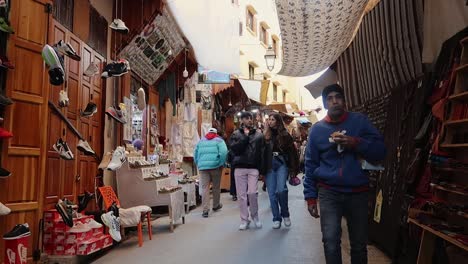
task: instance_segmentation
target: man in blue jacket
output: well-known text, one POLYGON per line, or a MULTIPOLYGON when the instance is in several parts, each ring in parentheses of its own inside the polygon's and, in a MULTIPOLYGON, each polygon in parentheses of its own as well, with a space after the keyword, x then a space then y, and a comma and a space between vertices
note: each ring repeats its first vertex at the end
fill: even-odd
POLYGON ((214 128, 210 128, 207 133, 196 145, 194 153, 194 160, 200 172, 200 191, 202 195, 202 201, 203 211, 202 216, 206 218, 209 214, 210 194, 210 183, 212 183, 213 201, 213 211, 217 211, 221 209, 222 205, 220 202, 220 186, 222 169, 226 161, 227 151, 227 147, 223 139, 217 135, 217 130, 214 128))
POLYGON ((341 254, 341 223, 343 215, 347 220, 351 249, 351 263, 367 263, 368 213, 368 197, 369 181, 367 172, 361 168, 361 162, 365 160, 370 163, 375 163, 384 159, 386 152, 382 136, 365 115, 346 111, 344 91, 339 85, 335 84, 326 87, 322 93, 324 105, 328 110, 327 116, 312 127, 308 138, 309 140, 306 150, 305 163, 304 195, 308 205, 308 210, 313 217, 320 219, 326 262, 328 264, 342 263, 341 254), (320 217, 317 205, 317 199, 320 205, 320 217))

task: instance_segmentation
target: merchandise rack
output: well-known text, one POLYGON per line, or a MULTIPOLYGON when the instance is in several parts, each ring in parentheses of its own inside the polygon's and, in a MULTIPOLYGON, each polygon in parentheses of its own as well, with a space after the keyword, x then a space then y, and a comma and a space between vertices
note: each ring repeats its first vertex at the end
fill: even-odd
POLYGON ((171 186, 171 177, 151 180, 147 180, 150 174, 158 170, 158 166, 155 165, 138 168, 130 168, 129 163, 138 160, 146 160, 142 155, 137 157, 128 157, 128 159, 116 173, 117 189, 119 198, 122 208, 129 208, 134 206, 145 205, 150 207, 163 206, 167 206, 169 210, 168 215, 170 219, 170 230, 173 231, 175 222, 182 219, 182 223, 185 223, 184 197, 183 190, 179 190, 169 193, 160 193, 157 191, 166 186, 171 186))

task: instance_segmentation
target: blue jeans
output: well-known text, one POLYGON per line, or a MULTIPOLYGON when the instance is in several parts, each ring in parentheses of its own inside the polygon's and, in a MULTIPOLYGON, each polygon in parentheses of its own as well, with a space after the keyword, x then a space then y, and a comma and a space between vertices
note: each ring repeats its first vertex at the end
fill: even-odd
POLYGON ((267 173, 266 178, 266 184, 273 216, 273 221, 282 221, 282 218, 288 217, 290 216, 288 206, 288 191, 286 183, 288 176, 288 169, 285 162, 283 158, 273 157, 272 164, 272 169, 267 173))
POLYGON ((343 215, 346 219, 348 228, 351 251, 351 264, 367 264, 367 258, 368 221, 368 192, 352 193, 341 193, 323 188, 319 188, 318 198, 320 209, 320 219, 326 262, 328 264, 342 264, 341 247, 341 237, 342 231, 341 226, 341 222, 343 215))

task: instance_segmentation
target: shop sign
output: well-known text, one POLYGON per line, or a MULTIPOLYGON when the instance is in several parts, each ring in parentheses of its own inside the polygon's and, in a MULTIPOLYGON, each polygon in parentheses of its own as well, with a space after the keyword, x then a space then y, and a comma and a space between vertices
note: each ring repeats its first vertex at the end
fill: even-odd
POLYGON ((200 65, 198 65, 198 83, 201 84, 229 84, 230 82, 230 74, 228 73, 219 72, 207 69, 200 65))
POLYGON ((135 73, 147 83, 153 85, 172 62, 177 55, 182 51, 186 44, 180 31, 174 19, 165 8, 161 14, 156 16, 154 20, 150 24, 146 25, 142 32, 134 37, 130 43, 120 52, 119 57, 129 61, 131 70, 135 73))

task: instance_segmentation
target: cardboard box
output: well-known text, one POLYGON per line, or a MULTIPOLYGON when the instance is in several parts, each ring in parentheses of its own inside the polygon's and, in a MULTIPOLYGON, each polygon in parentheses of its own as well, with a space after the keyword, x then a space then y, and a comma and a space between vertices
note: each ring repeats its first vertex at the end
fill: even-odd
POLYGON ((43 244, 53 244, 54 234, 52 233, 44 233, 43 236, 43 244))
POLYGON ((53 251, 55 255, 64 255, 65 253, 65 245, 63 244, 55 244, 54 247, 54 251, 53 251))
POLYGON ((48 210, 44 212, 44 221, 51 222, 57 221, 57 220, 61 219, 61 217, 57 210, 53 209, 52 210, 48 210))
POLYGON ((102 248, 101 243, 101 239, 99 238, 95 238, 93 239, 88 241, 84 241, 78 244, 77 249, 77 255, 88 255, 93 253, 96 252, 102 248))
POLYGON ((48 255, 52 255, 54 254, 55 246, 54 244, 44 244, 43 249, 44 247, 44 253, 48 255))
POLYGON ((72 244, 74 243, 76 244, 82 241, 87 241, 93 238, 93 230, 88 230, 90 231, 82 232, 78 232, 80 233, 74 232, 75 233, 67 232, 66 235, 66 240, 68 244, 72 244))
POLYGON ((53 244, 57 245, 64 244, 66 238, 66 234, 64 233, 54 233, 53 236, 53 244))
POLYGON ((101 238, 101 242, 102 248, 106 248, 113 245, 113 240, 111 236, 107 234, 106 235, 102 235, 101 238))
POLYGON ((64 256, 65 255, 69 256, 73 256, 77 255, 77 245, 75 244, 65 244, 64 256))

